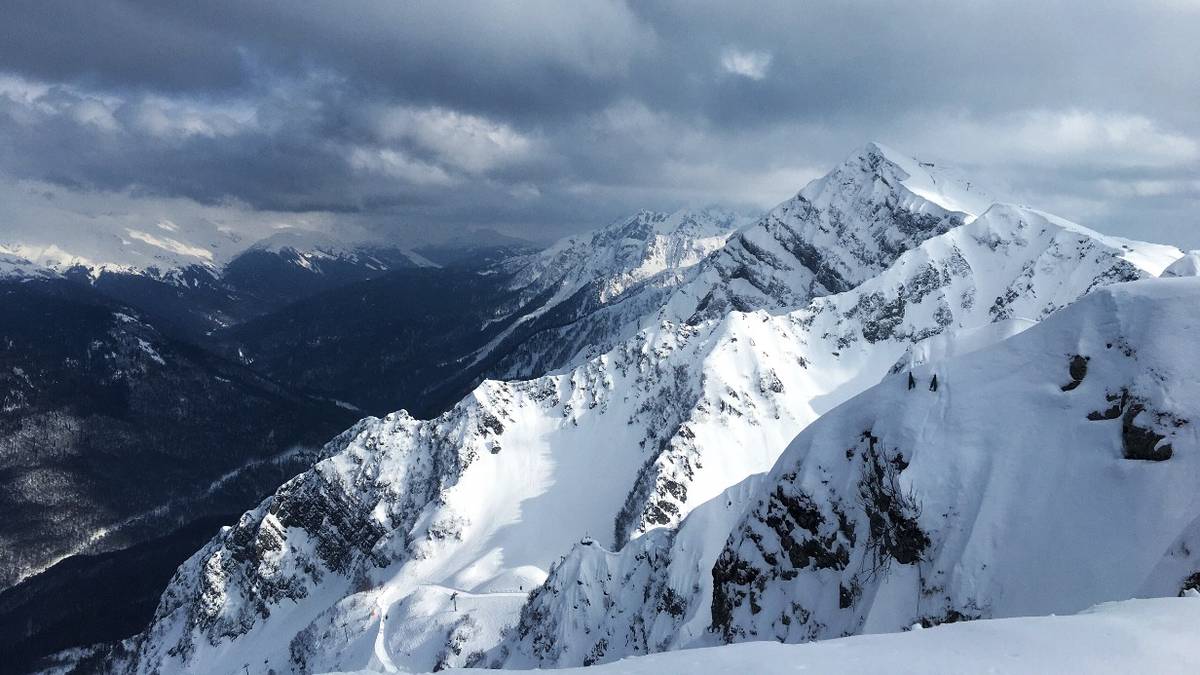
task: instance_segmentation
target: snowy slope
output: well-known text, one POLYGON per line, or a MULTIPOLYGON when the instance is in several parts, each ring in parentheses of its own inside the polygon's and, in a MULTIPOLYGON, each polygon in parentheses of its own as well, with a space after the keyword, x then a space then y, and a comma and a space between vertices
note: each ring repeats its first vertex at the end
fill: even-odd
POLYGON ((615 553, 578 545, 523 608, 520 622, 507 641, 475 659, 476 664, 514 667, 583 665, 638 654, 727 641, 766 640, 797 642, 983 618, 1075 612, 1095 603, 1132 597, 1173 596, 1200 586, 1200 501, 1192 487, 1200 475, 1196 428, 1186 416, 1200 401, 1200 388, 1189 369, 1199 355, 1192 336, 1200 326, 1191 309, 1200 298, 1200 281, 1186 280, 1140 281, 1106 288, 1001 344, 913 371, 918 387, 909 390, 906 374, 897 374, 819 419, 795 440, 772 470, 694 509, 677 530, 654 530, 615 553), (936 373, 938 390, 928 389, 936 373))
POLYGON ((1200 671, 1200 655, 1195 649, 1195 627, 1200 619, 1200 599, 1174 598, 1107 603, 1075 615, 979 621, 900 633, 845 638, 801 645, 783 645, 768 641, 681 651, 636 658, 585 669, 563 669, 564 675, 658 675, 662 673, 719 673, 744 672, 768 675, 802 672, 856 675, 960 675, 964 673, 992 673, 996 675, 1124 674, 1137 672, 1180 675, 1200 671))
POLYGON ((1132 597, 1174 596, 1200 585, 1200 502, 1193 487, 1200 476, 1199 436, 1188 418, 1200 400, 1200 385, 1192 374, 1200 330, 1191 308, 1200 298, 1197 280, 1149 280, 1104 288, 998 346, 913 370, 918 387, 907 388, 907 374, 897 374, 822 417, 798 436, 771 471, 695 509, 676 530, 651 532, 616 553, 578 545, 531 598, 509 640, 474 661, 520 668, 605 662, 625 656, 725 641, 777 640, 789 643, 988 617, 1073 613, 1096 603, 1132 597))
MULTIPOLYGON (((206 221, 193 221, 185 225, 164 219, 141 227, 111 226, 101 223, 79 224, 69 228, 40 227, 26 231, 9 229, 0 235, 0 252, 21 256, 40 265, 62 272, 75 267, 83 268, 94 278, 103 272, 145 274, 168 277, 171 271, 197 267, 215 272, 254 241, 231 229, 206 221)), ((257 236, 266 236, 270 231, 263 231, 257 236)))
MULTIPOLYGON (((730 332, 700 361, 707 376, 704 391, 657 457, 644 466, 624 512, 626 532, 639 532, 658 525, 670 525, 691 508, 715 496, 726 484, 773 464, 789 435, 904 364, 924 362, 981 349, 1043 318, 1096 286, 1139 278, 1146 274, 1122 257, 1131 252, 1103 246, 1077 226, 1059 227, 1038 212, 998 205, 973 222, 927 242, 900 258, 893 268, 848 293, 818 299, 802 310, 782 315, 734 314, 718 324, 730 332), (938 347, 945 331, 969 338, 938 347)), ((618 599, 598 617, 548 611, 523 618, 519 643, 511 646, 514 665, 578 665, 602 639, 616 656, 644 651, 647 645, 675 644, 679 637, 671 633, 693 623, 698 611, 707 622, 708 605, 694 577, 666 585, 653 574, 645 585, 623 585, 630 598, 650 598, 651 615, 640 615, 618 599), (584 638, 546 640, 543 636, 566 629, 557 620, 583 626, 587 648, 561 654, 562 645, 575 645, 584 638), (620 625, 634 619, 656 631, 630 639, 620 625), (661 608, 675 606, 683 610, 666 616, 661 608)), ((599 586, 585 579, 583 593, 594 595, 599 586)), ((723 545, 726 533, 718 533, 708 547, 723 545)), ((578 580, 554 581, 562 589, 578 580)), ((602 603, 594 596, 590 608, 602 603)))
POLYGON ((1193 548, 1200 505, 1194 487, 1200 473, 1196 428, 1189 419, 1200 402, 1200 388, 1190 369, 1200 353, 1192 337, 1200 327, 1193 309, 1200 296, 1200 282, 1191 279, 1142 282, 1105 288, 997 347, 914 371, 921 386, 937 374, 939 388, 908 391, 898 376, 830 413, 799 436, 772 470, 758 504, 733 533, 715 569, 714 624, 728 640, 764 638, 797 641, 854 633, 896 630, 913 623, 1077 611, 1097 602, 1137 595, 1177 595, 1200 565, 1193 548))
POLYGON ((139 669, 206 671, 253 659, 327 669, 373 665, 416 669, 465 663, 473 653, 495 647, 501 626, 517 622, 521 594, 544 580, 551 565, 586 535, 609 547, 679 519, 746 476, 768 470, 798 429, 883 377, 912 345, 948 329, 966 331, 1019 318, 1038 320, 1097 286, 1157 274, 1172 256, 1154 247, 1130 247, 1030 210, 998 205, 970 223, 934 237, 906 253, 885 273, 845 293, 817 299, 792 313, 737 313, 689 324, 665 321, 572 370, 526 382, 488 382, 444 416, 424 423, 399 413, 382 420, 367 419, 325 449, 330 458, 294 480, 186 563, 164 595, 154 624, 137 646, 139 669), (463 612, 444 611, 458 601, 463 612))

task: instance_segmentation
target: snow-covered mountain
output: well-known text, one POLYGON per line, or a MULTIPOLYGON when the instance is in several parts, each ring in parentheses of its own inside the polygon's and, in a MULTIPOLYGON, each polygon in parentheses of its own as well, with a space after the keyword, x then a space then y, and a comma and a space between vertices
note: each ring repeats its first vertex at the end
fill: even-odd
POLYGON ((531 598, 508 642, 477 661, 523 666, 579 665, 665 649, 750 640, 796 642, 986 618, 1077 612, 1095 603, 1117 599, 1179 595, 1200 585, 1200 504, 1193 487, 1200 474, 1200 437, 1190 416, 1200 394, 1190 366, 1200 354, 1190 337, 1200 326, 1192 309, 1200 298, 1200 281, 1188 279, 1143 281, 1106 287, 1011 339, 971 354, 916 368, 912 388, 907 373, 898 373, 819 419, 796 438, 769 473, 752 478, 694 510, 677 530, 654 531, 614 554, 593 545, 576 547, 531 598))
POLYGON ((155 278, 170 279, 176 271, 196 267, 214 272, 253 242, 235 230, 206 221, 198 221, 181 224, 163 218, 155 223, 142 226, 109 226, 103 223, 75 224, 71 227, 59 227, 43 224, 36 228, 25 230, 8 228, 0 238, 0 252, 21 257, 59 272, 77 269, 94 278, 103 273, 145 274, 155 278))
POLYGON ((57 278, 59 275, 51 269, 33 262, 15 254, 0 251, 0 279, 46 279, 57 278))
POLYGON ((354 265, 378 272, 406 266, 433 267, 438 265, 418 254, 390 244, 365 242, 347 242, 322 233, 292 230, 285 230, 258 241, 236 257, 241 257, 251 253, 263 253, 277 255, 297 266, 317 274, 325 274, 329 265, 354 265))
POLYGON ((915 161, 877 143, 870 143, 856 152, 835 169, 736 234, 701 263, 686 269, 673 284, 645 283, 630 288, 605 306, 544 323, 494 366, 490 374, 501 379, 524 378, 561 368, 604 353, 641 329, 665 321, 684 323, 719 317, 731 311, 779 310, 798 306, 814 297, 847 290, 886 269, 898 256, 926 239, 976 218, 991 202, 986 192, 947 169, 915 161))
POLYGON ((1200 506, 1193 487, 1200 476, 1200 438, 1190 418, 1200 400, 1200 387, 1190 368, 1200 354, 1192 339, 1200 326, 1192 309, 1200 298, 1200 282, 1146 281, 1102 289, 1028 331, 985 351, 913 371, 921 385, 937 376, 938 387, 907 390, 902 376, 893 377, 801 433, 769 474, 758 502, 734 530, 714 570, 713 623, 726 639, 769 638, 794 641, 973 618, 1076 612, 1098 602, 1131 597, 1175 595, 1196 584, 1200 506))
POLYGON ((357 282, 379 277, 391 271, 419 267, 439 267, 419 254, 388 243, 340 240, 321 233, 287 230, 258 241, 237 255, 220 269, 219 284, 230 292, 246 298, 253 307, 249 315, 279 308, 300 299, 357 282))
POLYGON ((669 287, 685 269, 722 244, 740 222, 737 216, 717 208, 671 213, 640 212, 587 235, 565 239, 547 251, 523 255, 481 266, 458 260, 440 269, 410 269, 303 299, 285 308, 233 328, 224 335, 233 351, 276 380, 360 406, 367 411, 381 415, 403 407, 422 419, 442 413, 470 391, 489 373, 494 363, 547 325, 558 326, 594 312, 611 301, 613 295, 628 286, 647 282, 669 287))
POLYGON ((572 367, 530 381, 488 381, 436 420, 418 421, 402 412, 362 422, 325 447, 326 460, 291 481, 191 558, 174 577, 147 632, 134 643, 126 667, 142 671, 209 671, 251 662, 313 670, 377 666, 386 670, 494 662, 569 665, 675 646, 685 625, 695 633, 707 626, 704 579, 731 529, 746 521, 736 503, 758 508, 754 474, 769 471, 798 430, 905 365, 979 350, 1036 322, 1099 287, 1157 275, 1181 254, 1175 249, 1110 238, 1038 211, 1003 204, 982 209, 975 191, 872 144, 687 270, 679 283, 659 284, 653 276, 555 333, 565 345, 539 362, 570 361, 584 335, 606 349, 572 367), (602 546, 625 547, 618 561, 581 561, 602 546), (679 574, 664 580, 661 554, 679 557, 679 574), (711 525, 675 528, 689 513, 711 525), (524 592, 545 583, 527 604, 524 592), (946 204, 983 212, 950 211, 946 204), (725 529, 714 545, 707 536, 725 529))
MULTIPOLYGON (((136 274, 179 284, 179 272, 193 268, 203 269, 216 276, 227 265, 248 251, 266 251, 278 254, 290 253, 298 265, 318 268, 321 260, 342 260, 350 262, 371 257, 373 251, 395 251, 410 264, 431 264, 418 254, 390 245, 338 239, 319 232, 288 227, 280 229, 244 223, 235 228, 201 219, 178 222, 161 218, 157 223, 136 227, 92 223, 88 226, 74 224, 70 227, 41 227, 27 231, 10 229, 0 236, 0 254, 15 256, 60 273, 78 271, 93 279, 103 274, 136 274)), ((364 260, 364 264, 386 265, 387 261, 364 260)))
POLYGON ((735 230, 751 221, 749 217, 711 206, 703 209, 684 209, 671 213, 642 211, 591 233, 566 238, 544 251, 503 262, 499 268, 514 271, 509 286, 531 299, 551 290, 561 301, 589 286, 597 302, 607 303, 633 285, 664 272, 676 276, 722 246, 735 230))
POLYGON ((61 276, 93 287, 116 300, 148 314, 180 335, 199 341, 210 331, 273 311, 302 297, 382 275, 394 269, 436 265, 417 253, 386 242, 369 241, 360 237, 341 240, 322 233, 294 228, 272 229, 247 225, 236 229, 204 221, 186 221, 186 225, 163 219, 153 226, 129 227, 101 223, 75 224, 72 228, 50 227, 30 231, 10 230, 0 235, 0 274, 5 278, 61 276))
MULTIPOLYGON (((557 334, 566 326, 596 323, 593 316, 614 314, 627 322, 641 317, 631 315, 628 306, 634 305, 633 312, 649 313, 643 303, 657 299, 688 278, 688 271, 722 246, 741 227, 753 221, 749 217, 715 206, 698 209, 685 208, 672 213, 642 211, 587 234, 567 237, 543 251, 501 262, 486 273, 503 276, 511 297, 495 309, 491 323, 507 322, 509 326, 474 354, 475 362, 513 360, 506 352, 516 349, 516 358, 528 362, 529 343, 541 344, 547 336, 557 334), (607 309, 628 294, 639 299, 623 303, 620 310, 611 311, 607 309)), ((567 364, 561 357, 536 359, 519 372, 503 372, 510 377, 533 377, 567 364)), ((499 370, 512 370, 512 366, 498 366, 499 370)))

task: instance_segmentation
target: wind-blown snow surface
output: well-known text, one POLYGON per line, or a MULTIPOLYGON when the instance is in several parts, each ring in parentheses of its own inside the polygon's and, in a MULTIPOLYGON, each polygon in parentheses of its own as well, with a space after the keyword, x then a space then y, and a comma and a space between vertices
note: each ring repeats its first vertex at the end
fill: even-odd
MULTIPOLYGON (((1200 598, 1171 598, 1107 603, 1076 615, 976 621, 902 633, 853 637, 798 645, 785 645, 765 641, 711 648, 685 650, 629 659, 585 669, 563 669, 563 675, 659 675, 666 672, 695 674, 743 672, 770 675, 801 672, 864 675, 960 675, 964 673, 991 673, 997 675, 1059 675, 1073 673, 1125 675, 1129 673, 1186 674, 1200 672, 1200 653, 1195 649, 1196 627, 1200 621, 1200 598)), ((352 675, 374 675, 365 671, 352 675)))
MULTIPOLYGON (((295 479, 186 562, 165 592, 154 623, 135 646, 137 670, 210 672, 262 660, 309 669, 377 667, 418 669, 466 663, 499 644, 499 627, 517 622, 523 592, 545 580, 549 568, 586 534, 609 547, 679 519, 745 477, 768 470, 799 428, 882 378, 912 345, 948 329, 975 330, 997 321, 1038 320, 1098 286, 1157 274, 1179 253, 1161 247, 1128 245, 1030 210, 998 205, 966 225, 953 227, 943 214, 925 223, 935 230, 884 272, 847 292, 816 299, 791 312, 737 312, 690 322, 663 321, 576 368, 526 382, 487 382, 446 415, 423 423, 401 413, 362 422, 326 448, 328 459, 295 479)), ((842 239, 862 239, 877 221, 842 222, 842 239)), ((695 630, 705 623, 689 585, 684 623, 695 630)), ((723 298, 745 297, 752 285, 728 292, 745 277, 729 275, 723 298)), ((658 648, 649 642, 606 651, 632 653, 658 648)), ((813 282, 813 273, 789 267, 786 273, 813 282)), ((581 661, 586 654, 572 652, 559 666, 581 661)), ((712 261, 745 244, 731 241, 712 261)))
POLYGON ((1165 269, 1162 274, 1163 277, 1189 277, 1200 276, 1200 251, 1189 251, 1165 269))

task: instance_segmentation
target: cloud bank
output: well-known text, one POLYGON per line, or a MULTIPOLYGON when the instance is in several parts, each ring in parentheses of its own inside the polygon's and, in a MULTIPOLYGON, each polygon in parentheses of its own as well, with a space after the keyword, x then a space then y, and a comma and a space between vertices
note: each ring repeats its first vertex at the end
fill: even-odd
POLYGON ((15 187, 42 184, 65 196, 53 217, 87 223, 108 202, 137 224, 140 203, 146 219, 134 230, 151 233, 165 204, 254 223, 292 218, 366 228, 402 237, 436 239, 482 225, 541 240, 596 226, 632 210, 713 202, 767 209, 867 140, 879 140, 925 159, 951 162, 1004 193, 1109 232, 1200 247, 1200 40, 1200 5, 1184 2, 820 3, 582 2, 294 3, 270 0, 163 3, 135 0, 90 3, 12 0, 0 25, 0 182, 13 200, 0 207, 0 228, 48 209, 39 191, 15 187))

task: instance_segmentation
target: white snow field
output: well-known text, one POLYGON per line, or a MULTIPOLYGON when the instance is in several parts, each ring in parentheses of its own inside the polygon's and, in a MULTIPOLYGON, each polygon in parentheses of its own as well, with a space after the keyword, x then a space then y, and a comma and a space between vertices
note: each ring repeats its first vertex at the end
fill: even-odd
MULTIPOLYGON (((889 634, 858 636, 794 645, 763 641, 676 651, 632 658, 586 668, 570 668, 553 671, 565 675, 694 675, 740 673, 760 675, 793 675, 798 672, 825 675, 963 675, 982 672, 991 675, 1123 675, 1142 673, 1190 675, 1200 671, 1200 650, 1196 650, 1200 620, 1200 598, 1189 597, 1123 601, 1103 604, 1076 615, 983 620, 889 634)), ((329 675, 377 675, 375 670, 329 675)), ((479 671, 452 669, 441 672, 461 674, 479 671)), ((502 670, 489 672, 518 673, 531 671, 502 670)))

